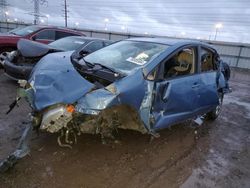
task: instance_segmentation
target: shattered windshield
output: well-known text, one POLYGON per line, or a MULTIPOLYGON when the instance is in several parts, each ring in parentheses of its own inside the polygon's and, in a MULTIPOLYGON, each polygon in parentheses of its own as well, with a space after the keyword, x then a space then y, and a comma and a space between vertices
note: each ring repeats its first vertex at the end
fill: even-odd
POLYGON ((36 31, 40 29, 40 27, 38 26, 27 26, 29 27, 19 28, 15 29, 9 32, 10 33, 21 36, 25 36, 36 31))
POLYGON ((60 39, 53 42, 49 44, 51 46, 64 51, 72 51, 77 49, 85 43, 86 43, 86 39, 79 37, 67 37, 60 39))
POLYGON ((142 66, 148 62, 151 61, 166 49, 169 46, 162 44, 148 42, 128 41, 121 41, 109 46, 108 46, 93 53, 89 55, 84 58, 84 61, 94 64, 101 64, 108 67, 112 67, 113 69, 117 69, 122 72, 128 73, 134 69, 142 66))

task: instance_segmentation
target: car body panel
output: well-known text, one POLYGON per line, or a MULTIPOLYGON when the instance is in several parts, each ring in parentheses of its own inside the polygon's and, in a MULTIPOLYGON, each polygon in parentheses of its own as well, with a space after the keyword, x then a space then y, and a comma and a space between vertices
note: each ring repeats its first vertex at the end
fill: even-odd
MULTIPOLYGON (((15 49, 17 46, 17 42, 22 38, 30 40, 33 40, 33 37, 38 33, 44 30, 48 29, 56 31, 60 31, 65 32, 70 34, 71 33, 72 35, 85 36, 83 33, 73 30, 72 30, 65 28, 60 28, 52 26, 37 26, 40 28, 35 31, 31 33, 24 36, 20 36, 8 33, 6 33, 0 34, 0 48, 5 47, 12 47, 15 49)), ((39 42, 47 44, 53 41, 47 40, 43 40, 41 41, 37 41, 39 42)))
MULTIPOLYGON (((0 48, 7 47, 11 47, 16 48, 17 43, 20 38, 21 38, 23 37, 7 33, 1 33, 0 36, 0 48)), ((23 38, 25 38, 24 36, 23 38)))
POLYGON ((198 84, 199 80, 196 74, 192 75, 178 78, 155 83, 156 84, 156 90, 155 92, 159 94, 155 96, 155 100, 153 106, 153 112, 155 120, 155 124, 154 129, 162 129, 176 121, 181 121, 189 118, 193 116, 193 112, 197 107, 197 97, 196 97, 199 93, 199 89, 198 84))
POLYGON ((18 43, 17 44, 17 48, 19 52, 20 52, 22 56, 27 57, 39 57, 44 55, 48 53, 50 52, 48 51, 58 52, 62 50, 60 50, 55 48, 49 45, 44 44, 33 41, 32 41, 25 39, 20 39, 18 43), (30 50, 31 49, 33 50, 30 50))
POLYGON ((37 111, 41 110, 47 107, 58 103, 62 103, 69 104, 74 103, 78 99, 84 94, 91 90, 94 86, 90 83, 83 79, 81 77, 74 68, 70 61, 70 56, 72 53, 72 51, 68 52, 61 52, 48 55, 41 59, 41 60, 34 69, 35 74, 32 74, 32 77, 30 79, 30 83, 32 86, 34 93, 33 103, 36 110, 37 111))
POLYGON ((197 108, 201 110, 202 109, 207 110, 205 109, 210 109, 218 105, 219 103, 217 93, 217 87, 218 87, 216 83, 217 72, 213 71, 214 72, 210 72, 202 73, 198 75, 200 78, 200 84, 199 93, 198 104, 197 108))

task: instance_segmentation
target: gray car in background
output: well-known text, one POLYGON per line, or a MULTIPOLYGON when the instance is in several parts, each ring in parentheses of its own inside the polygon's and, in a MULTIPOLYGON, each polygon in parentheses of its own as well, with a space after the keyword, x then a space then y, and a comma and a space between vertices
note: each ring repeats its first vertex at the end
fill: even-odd
POLYGON ((40 59, 46 55, 50 53, 60 52, 67 51, 75 51, 73 54, 75 58, 80 58, 86 55, 106 46, 112 43, 112 41, 101 39, 85 37, 77 36, 69 36, 71 37, 66 37, 53 42, 49 44, 44 44, 29 40, 25 39, 20 39, 17 45, 17 50, 9 53, 6 58, 2 63, 6 75, 15 80, 23 79, 27 80, 33 68, 40 59))

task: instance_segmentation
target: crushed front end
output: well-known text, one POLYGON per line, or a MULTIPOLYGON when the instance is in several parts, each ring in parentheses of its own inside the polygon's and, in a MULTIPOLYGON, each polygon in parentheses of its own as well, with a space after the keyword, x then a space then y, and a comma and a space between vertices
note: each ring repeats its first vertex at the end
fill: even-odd
POLYGON ((120 129, 128 129, 138 131, 145 134, 147 131, 138 113, 143 100, 146 86, 145 85, 142 73, 139 71, 131 76, 125 78, 125 76, 108 70, 98 65, 89 70, 83 72, 72 65, 69 59, 69 53, 59 53, 51 54, 42 59, 35 68, 35 74, 33 74, 23 90, 25 94, 23 95, 29 102, 33 110, 32 115, 32 125, 37 129, 51 133, 58 133, 58 145, 69 147, 76 142, 77 136, 83 133, 92 134, 99 134, 103 140, 106 138, 115 138, 113 133, 120 129), (131 87, 123 87, 132 82, 136 83, 131 87), (134 93, 134 97, 131 99, 131 93, 134 93), (60 67, 55 63, 60 62, 60 67), (53 70, 53 66, 58 68, 53 70), (47 65, 49 61, 51 64, 47 65), (95 76, 99 74, 101 76, 95 76))

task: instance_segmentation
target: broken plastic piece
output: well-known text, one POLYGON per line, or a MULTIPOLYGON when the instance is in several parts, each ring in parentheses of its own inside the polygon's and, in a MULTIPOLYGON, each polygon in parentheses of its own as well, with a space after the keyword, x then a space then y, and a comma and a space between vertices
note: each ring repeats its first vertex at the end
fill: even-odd
POLYGON ((28 146, 28 142, 29 142, 32 130, 32 127, 30 122, 25 129, 19 142, 17 149, 4 160, 1 162, 0 163, 0 173, 4 173, 5 172, 11 168, 16 164, 18 160, 24 157, 29 154, 30 150, 28 146))
POLYGON ((197 125, 201 126, 203 123, 203 119, 201 118, 204 118, 200 116, 198 117, 197 118, 193 120, 197 125))
POLYGON ((9 105, 9 110, 5 113, 8 114, 14 109, 14 108, 17 104, 18 102, 21 98, 17 97, 19 98, 14 99, 16 100, 14 101, 9 105))

